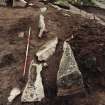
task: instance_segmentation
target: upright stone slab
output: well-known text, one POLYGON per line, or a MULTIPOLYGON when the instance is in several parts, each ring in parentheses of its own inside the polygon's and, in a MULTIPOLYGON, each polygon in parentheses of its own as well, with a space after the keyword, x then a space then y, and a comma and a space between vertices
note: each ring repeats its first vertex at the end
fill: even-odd
POLYGON ((21 101, 24 102, 29 102, 40 101, 44 98, 45 94, 44 96, 44 90, 42 82, 41 74, 42 68, 42 64, 40 64, 34 63, 33 59, 30 65, 28 77, 28 81, 24 90, 21 97, 21 101))
POLYGON ((71 48, 69 44, 65 41, 63 47, 63 52, 64 50, 60 63, 59 70, 57 76, 57 80, 58 92, 58 96, 62 96, 69 95, 75 93, 77 93, 84 90, 83 87, 83 81, 81 72, 79 70, 78 66, 76 62, 71 48))

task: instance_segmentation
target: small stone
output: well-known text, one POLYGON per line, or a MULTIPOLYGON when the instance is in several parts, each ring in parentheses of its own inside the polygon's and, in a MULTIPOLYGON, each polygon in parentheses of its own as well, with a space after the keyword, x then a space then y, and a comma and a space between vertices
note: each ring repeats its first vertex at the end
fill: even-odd
POLYGON ((58 43, 58 38, 56 37, 54 38, 46 43, 47 44, 44 44, 36 54, 36 56, 37 56, 39 61, 46 61, 49 57, 53 55, 55 51, 57 43, 58 43))
POLYGON ((59 70, 57 76, 57 80, 58 92, 58 96, 62 96, 69 95, 73 92, 75 93, 79 91, 84 90, 83 87, 84 87, 83 85, 83 81, 81 72, 80 72, 77 64, 75 60, 74 55, 71 48, 69 44, 65 41, 63 47, 63 52, 64 50, 60 63, 59 70))
POLYGON ((59 11, 61 11, 63 9, 59 7, 59 6, 51 4, 51 6, 55 8, 59 11))
POLYGON ((24 32, 20 32, 18 35, 19 38, 23 38, 24 36, 24 32))
POLYGON ((43 63, 44 68, 45 67, 48 67, 48 64, 47 63, 43 63))
POLYGON ((30 6, 34 6, 34 4, 32 3, 27 4, 30 6))
POLYGON ((47 11, 47 7, 42 7, 44 8, 40 8, 41 13, 45 13, 47 11))
POLYGON ((22 94, 21 101, 24 102, 29 102, 40 101, 45 97, 44 92, 44 90, 42 82, 41 74, 42 68, 42 64, 40 64, 34 63, 33 59, 32 61, 29 68, 28 81, 24 90, 22 94))
POLYGON ((10 96, 8 98, 8 102, 10 102, 10 103, 19 95, 20 95, 21 92, 19 88, 16 87, 12 89, 10 93, 10 96))

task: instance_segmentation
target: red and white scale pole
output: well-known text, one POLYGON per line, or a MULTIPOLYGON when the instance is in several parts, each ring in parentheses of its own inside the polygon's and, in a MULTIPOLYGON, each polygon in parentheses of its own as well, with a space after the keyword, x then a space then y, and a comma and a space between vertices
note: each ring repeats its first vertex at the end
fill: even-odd
POLYGON ((27 64, 28 56, 30 43, 31 30, 31 27, 29 27, 29 32, 27 42, 28 40, 27 45, 26 53, 24 66, 23 76, 25 76, 27 64))

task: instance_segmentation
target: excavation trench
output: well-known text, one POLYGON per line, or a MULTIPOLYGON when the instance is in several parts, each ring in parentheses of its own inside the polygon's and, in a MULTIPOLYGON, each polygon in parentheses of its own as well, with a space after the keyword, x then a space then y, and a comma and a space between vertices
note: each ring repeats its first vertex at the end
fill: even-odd
MULTIPOLYGON (((100 105, 101 101, 104 105, 105 100, 104 102, 103 96, 105 96, 105 88, 104 90, 105 85, 104 80, 105 82, 105 66, 104 62, 105 58, 105 27, 99 24, 97 24, 95 20, 85 19, 78 15, 69 14, 69 16, 65 15, 61 12, 50 6, 48 6, 48 10, 45 16, 46 27, 48 31, 46 34, 48 36, 41 39, 38 38, 38 29, 37 25, 39 14, 39 8, 37 5, 37 8, 33 8, 29 7, 24 9, 17 9, 5 8, 1 7, 0 10, 0 25, 1 29, 0 40, 0 64, 4 64, 0 66, 0 105, 6 105, 7 101, 7 97, 8 97, 11 90, 14 86, 19 86, 22 90, 27 82, 28 67, 35 54, 42 45, 47 41, 51 39, 56 36, 59 38, 59 43, 57 46, 55 54, 49 58, 47 62, 49 66, 42 71, 42 75, 46 98, 41 102, 35 104, 37 105, 41 104, 45 105, 83 105, 88 105, 86 104, 93 105, 100 105), (55 98, 57 89, 56 84, 56 78, 60 60, 62 55, 62 48, 64 40, 68 38, 73 51, 77 62, 83 77, 86 90, 88 93, 88 97, 80 94, 71 95, 67 97, 56 97, 55 98), (28 30, 29 26, 33 27, 32 28, 30 44, 30 47, 28 59, 28 64, 26 72, 26 76, 25 79, 22 79, 23 67, 25 57, 25 53, 27 40, 28 30), (18 32, 24 32, 25 34, 23 38, 18 37, 18 32), (17 18, 11 19, 16 16, 17 18), (8 63, 9 60, 12 61, 8 63), (5 16, 6 13, 6 18, 5 16)), ((13 101, 12 105, 23 105, 20 101, 20 96, 13 101)), ((25 105, 31 104, 34 105, 34 103, 22 103, 25 105)), ((32 2, 35 3, 35 1, 32 2)))

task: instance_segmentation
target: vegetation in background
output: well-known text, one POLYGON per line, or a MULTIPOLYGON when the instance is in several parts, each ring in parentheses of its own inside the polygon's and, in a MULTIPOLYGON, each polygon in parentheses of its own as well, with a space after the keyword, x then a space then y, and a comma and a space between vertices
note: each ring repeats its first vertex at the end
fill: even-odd
POLYGON ((56 3, 62 5, 66 5, 70 3, 76 5, 94 5, 94 1, 93 3, 94 0, 56 0, 56 3))

